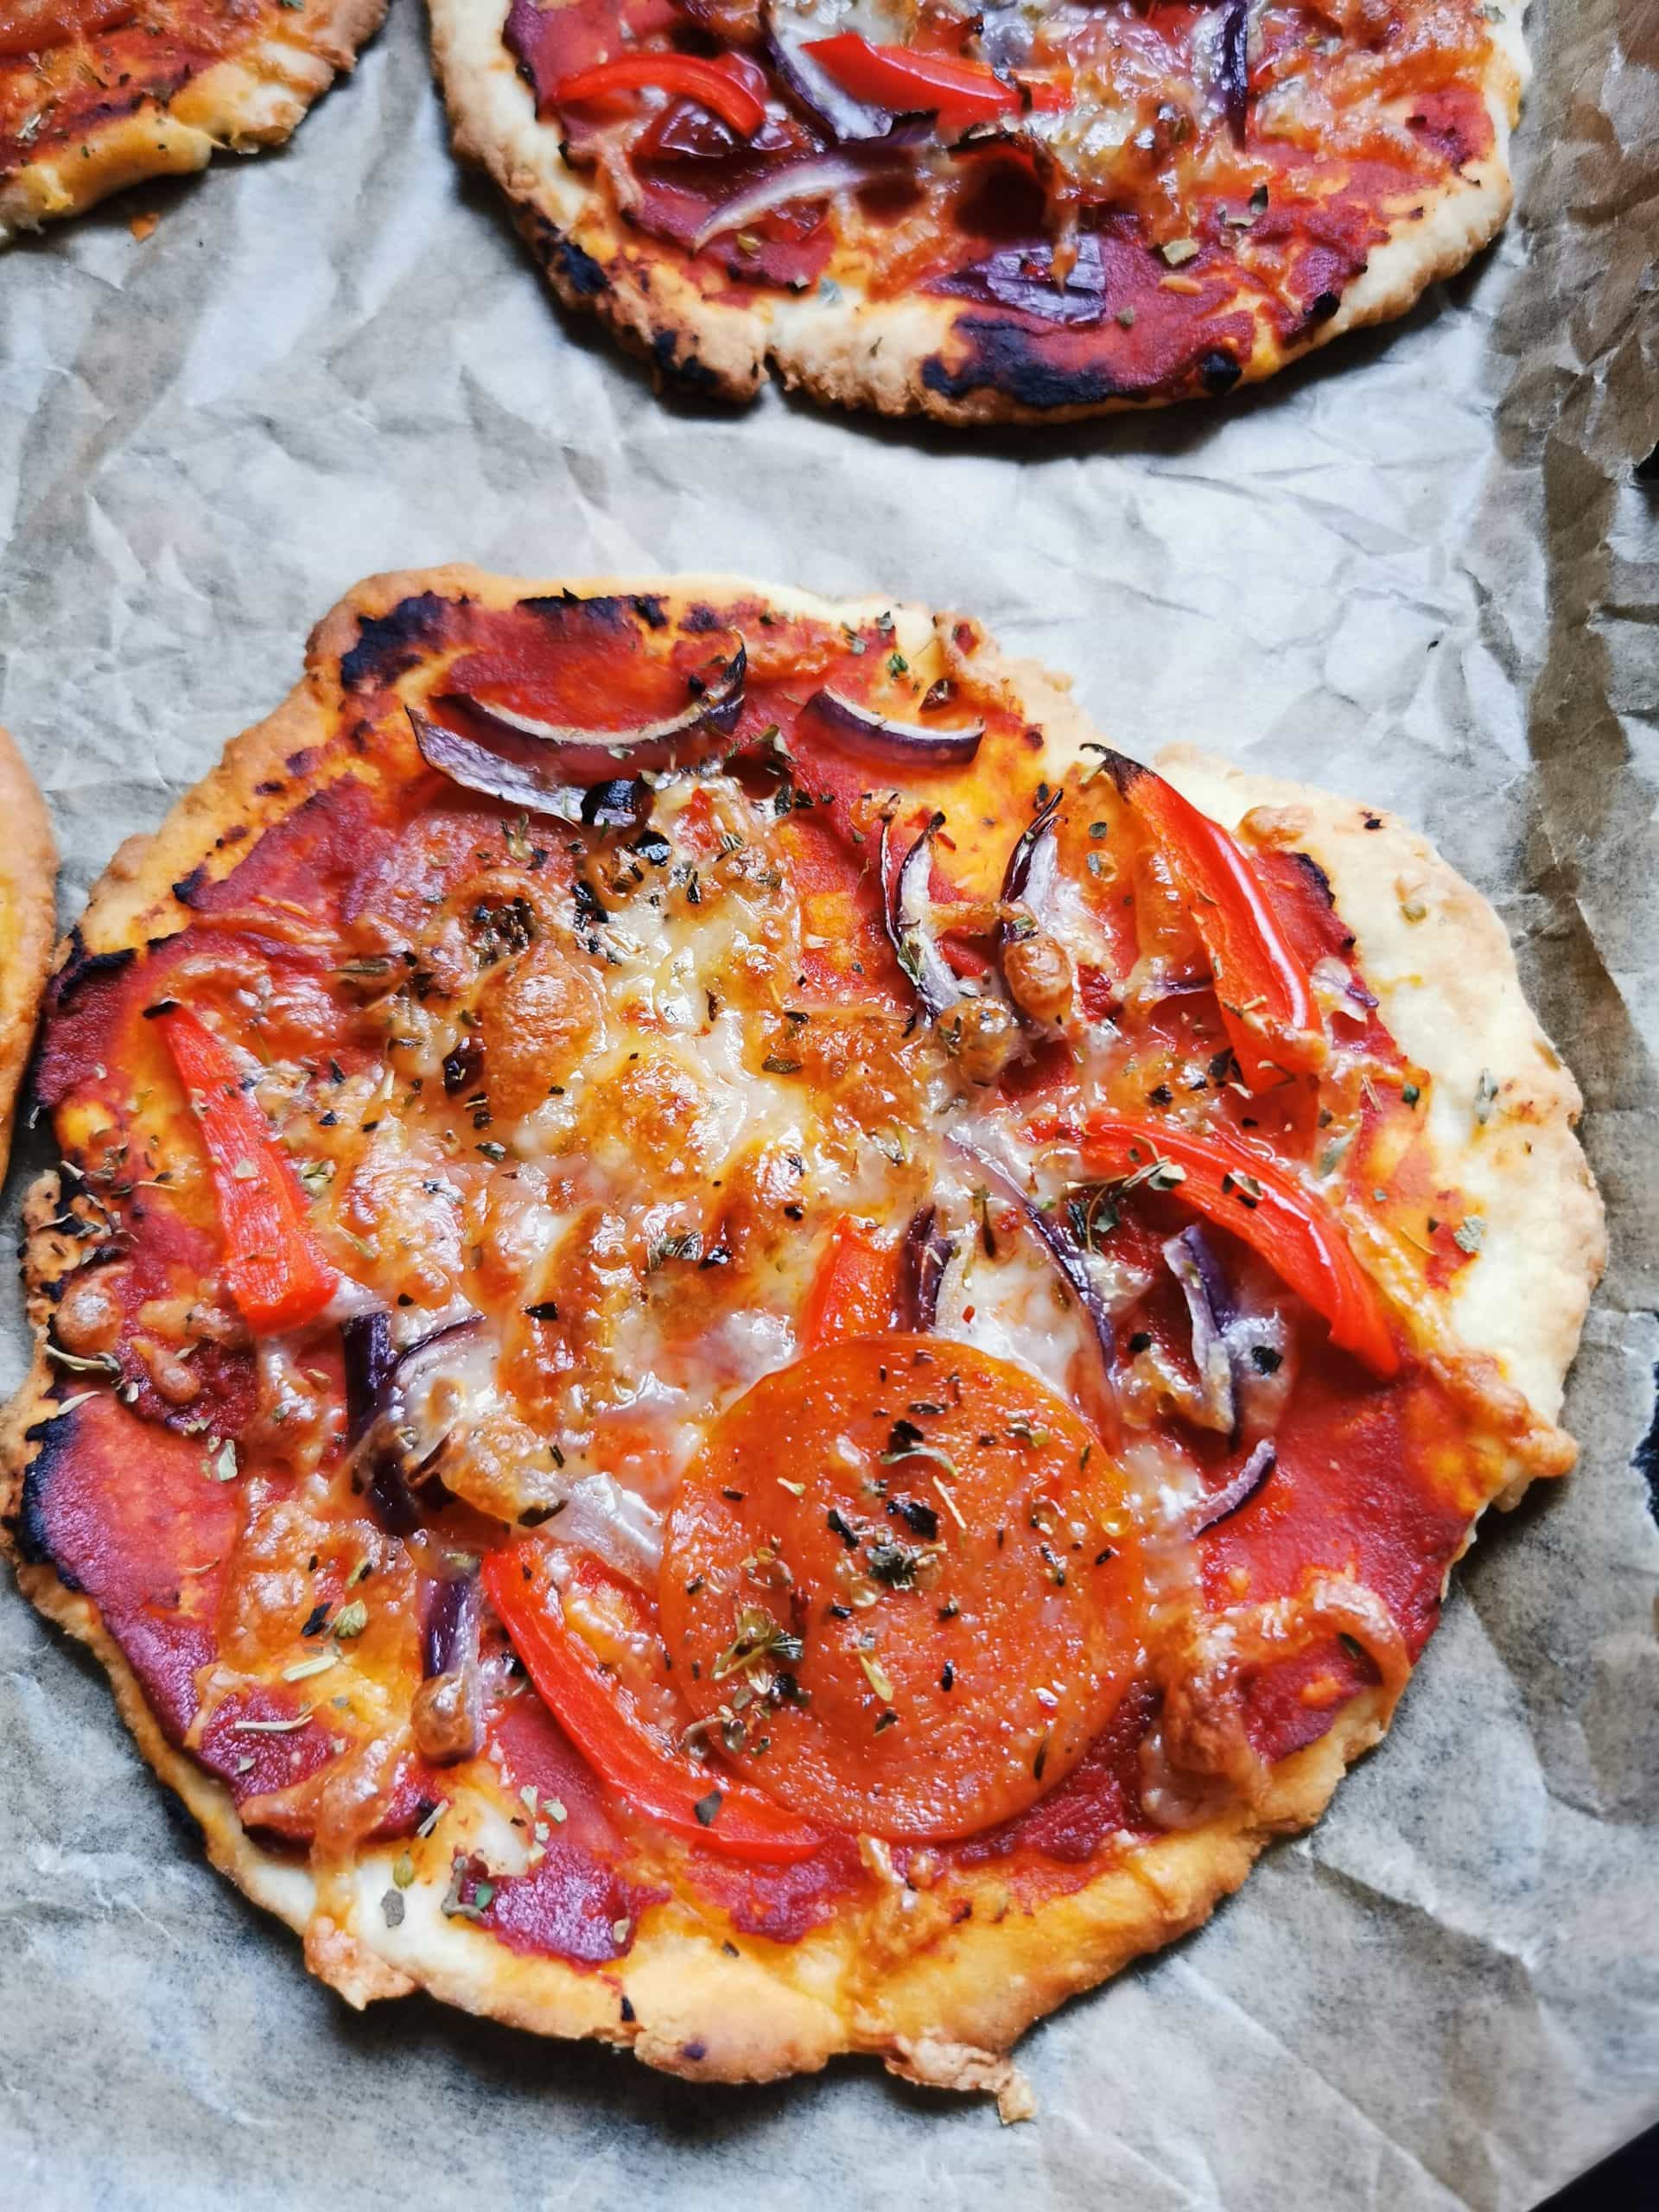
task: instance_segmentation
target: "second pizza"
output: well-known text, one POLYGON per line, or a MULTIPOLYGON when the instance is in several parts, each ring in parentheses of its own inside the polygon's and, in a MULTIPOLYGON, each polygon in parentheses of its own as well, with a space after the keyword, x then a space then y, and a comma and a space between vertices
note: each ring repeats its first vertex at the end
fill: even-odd
POLYGON ((460 152, 489 168, 564 303, 596 313, 666 381, 696 392, 746 399, 772 372, 825 402, 969 422, 1052 422, 1209 394, 1265 377, 1345 330, 1403 315, 1431 281, 1459 270, 1496 233, 1510 204, 1507 148, 1526 70, 1517 0, 1223 0, 1220 5, 995 5, 980 9, 895 0, 432 0, 433 43, 460 152))

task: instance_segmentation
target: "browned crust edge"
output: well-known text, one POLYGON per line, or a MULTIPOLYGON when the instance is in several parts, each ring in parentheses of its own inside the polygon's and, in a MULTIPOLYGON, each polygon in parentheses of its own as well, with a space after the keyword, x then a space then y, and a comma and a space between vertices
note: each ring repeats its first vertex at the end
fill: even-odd
POLYGON ((5 848, 0 857, 0 1177, 3 1176, 10 1152, 17 1093, 29 1058, 55 931, 54 899, 58 855, 49 815, 33 776, 11 736, 0 728, 0 817, 6 824, 5 848))

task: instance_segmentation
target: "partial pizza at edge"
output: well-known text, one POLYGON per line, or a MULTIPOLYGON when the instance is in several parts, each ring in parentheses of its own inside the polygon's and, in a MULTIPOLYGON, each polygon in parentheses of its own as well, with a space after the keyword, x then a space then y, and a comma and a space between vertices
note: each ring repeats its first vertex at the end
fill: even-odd
POLYGON ((49 817, 33 777, 10 735, 0 728, 0 817, 6 823, 5 847, 0 853, 0 1178, 3 1176, 10 1153, 16 1101, 31 1046, 41 994, 50 963, 55 931, 54 902, 57 856, 49 817))
POLYGON ((232 7, 222 0, 0 0, 0 245, 50 219, 78 214, 114 192, 151 178, 191 174, 206 167, 215 151, 252 152, 285 141, 338 73, 352 69, 357 53, 385 19, 385 0, 255 0, 232 7))
POLYGON ((55 978, 38 1081, 73 1174, 33 1194, 27 1272, 39 1355, 10 1417, 8 1535, 29 1598, 99 1652, 145 1755, 200 1820, 215 1864, 304 1936, 308 1963, 355 2004, 415 1988, 545 2033, 601 2037, 683 2075, 761 2079, 868 2050, 912 2078, 1027 2101, 1007 2052, 1033 2018, 1203 1919, 1271 1837, 1315 1820, 1347 1763, 1379 1738, 1479 1511, 1573 1459, 1554 1416, 1601 1252, 1600 1209, 1571 1128, 1578 1093, 1529 1014, 1492 911, 1408 830, 1359 805, 1174 753, 1166 782, 1102 749, 1055 680, 1002 658, 972 621, 712 578, 530 584, 457 569, 371 579, 318 626, 299 689, 101 881, 55 978))
POLYGON ((1338 0, 1338 4, 987 9, 976 14, 885 0, 432 0, 433 49, 460 153, 490 171, 563 303, 596 314, 669 385, 741 400, 773 372, 824 402, 957 421, 1056 422, 1224 391, 1265 377, 1346 330, 1404 315, 1427 284, 1461 268, 1496 234, 1511 204, 1507 149, 1527 72, 1519 0, 1338 0))

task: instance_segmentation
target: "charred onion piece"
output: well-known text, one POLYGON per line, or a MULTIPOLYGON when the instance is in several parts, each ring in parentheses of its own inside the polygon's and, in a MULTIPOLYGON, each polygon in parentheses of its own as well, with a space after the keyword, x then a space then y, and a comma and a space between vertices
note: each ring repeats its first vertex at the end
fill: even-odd
POLYGON ((930 1332, 936 1324, 940 1287, 955 1245, 952 1237, 938 1229, 936 1207, 930 1205, 918 1211, 908 1224, 899 1250, 895 1306, 897 1329, 918 1332, 930 1332))
POLYGON ((582 822, 588 826, 608 831, 626 832, 643 830, 651 817, 653 798, 652 787, 643 778, 612 779, 589 787, 583 794, 579 810, 582 822))
POLYGON ((959 981, 943 955, 933 932, 930 884, 932 839, 946 817, 936 812, 916 839, 895 875, 890 867, 890 823, 884 820, 879 851, 887 931, 901 968, 912 984, 929 1019, 936 1020, 965 996, 959 981))
POLYGON ((391 1343, 390 1315, 383 1310, 353 1315, 344 1323, 341 1333, 346 1395, 345 1446, 352 1449, 361 1440, 379 1408, 385 1387, 397 1362, 391 1343))
POLYGON ((1222 18, 1220 27, 1218 79, 1223 97, 1224 111, 1236 143, 1243 147, 1246 139, 1249 93, 1249 0, 1222 0, 1222 18))
POLYGON ((966 765, 974 760, 986 731, 982 721, 938 729, 883 716, 869 707, 849 700, 826 685, 812 695, 805 705, 848 748, 868 758, 909 766, 966 765))
POLYGON ((1198 1501, 1183 1522, 1183 1534, 1193 1537, 1215 1526, 1241 1509, 1265 1483, 1276 1466, 1276 1446, 1264 1439, 1252 1448, 1237 1473, 1218 1490, 1198 1501))
POLYGON ((480 1587, 475 1567, 467 1576, 429 1583, 422 1650, 423 1680, 411 1707, 411 1726, 417 1748, 429 1763, 442 1765, 475 1757, 482 1746, 482 1702, 480 1666, 480 1587))

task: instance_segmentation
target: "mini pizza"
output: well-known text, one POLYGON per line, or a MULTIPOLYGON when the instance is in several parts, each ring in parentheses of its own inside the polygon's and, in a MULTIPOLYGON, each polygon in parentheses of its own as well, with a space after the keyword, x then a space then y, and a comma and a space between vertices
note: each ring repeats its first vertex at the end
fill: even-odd
POLYGON ((250 152, 283 143, 339 71, 346 71, 384 17, 386 0, 0 0, 0 245, 51 219, 76 214, 126 185, 203 169, 215 151, 250 152))
POLYGON ((49 817, 35 780, 10 734, 0 728, 0 817, 6 823, 6 838, 0 850, 0 1177, 3 1176, 10 1152, 15 1103, 30 1049, 55 935, 54 898, 57 856, 49 817))
POLYGON ((686 2076, 764 2079, 863 2050, 914 2079, 1027 2100, 1007 2052, 1032 2019, 1202 1920, 1273 1834, 1305 1827, 1387 1724, 1480 1512, 1574 1458, 1554 1416, 1602 1248, 1599 1206, 1571 1128, 1578 1094, 1527 1010, 1497 919, 1416 836, 1378 812, 1182 753, 1154 771, 1097 742, 1059 684, 1002 657, 971 620, 716 580, 535 585, 450 569, 370 581, 320 626, 301 686, 100 883, 54 978, 36 1078, 64 1163, 32 1196, 26 1270, 39 1354, 12 1415, 4 1523, 27 1594, 101 1657, 144 1754, 200 1820, 215 1864, 301 1933, 309 1965, 353 2002, 415 1990, 546 2033, 602 2037, 686 2076))
POLYGON ((1263 378, 1343 332, 1404 314, 1430 282, 1462 268, 1503 224, 1511 197, 1506 151, 1527 67, 1517 0, 1222 0, 1217 4, 911 4, 906 0, 431 0, 434 46, 460 152, 490 169, 563 302, 592 310, 679 387, 746 399, 769 372, 826 402, 967 422, 1062 420, 1209 394, 1263 378))

